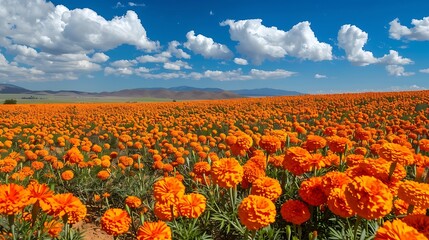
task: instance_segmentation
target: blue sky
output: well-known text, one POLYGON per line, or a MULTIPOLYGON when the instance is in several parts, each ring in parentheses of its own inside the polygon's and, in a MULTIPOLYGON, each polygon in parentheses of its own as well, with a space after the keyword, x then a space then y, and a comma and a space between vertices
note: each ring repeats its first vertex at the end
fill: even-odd
POLYGON ((312 93, 413 90, 429 89, 429 2, 417 0, 404 1, 315 1, 245 1, 237 0, 204 1, 144 0, 120 1, 97 0, 88 1, 2 0, 0 6, 0 81, 34 89, 101 91, 110 91, 131 88, 187 86, 200 87, 216 87, 227 89, 259 88, 266 87, 312 93))

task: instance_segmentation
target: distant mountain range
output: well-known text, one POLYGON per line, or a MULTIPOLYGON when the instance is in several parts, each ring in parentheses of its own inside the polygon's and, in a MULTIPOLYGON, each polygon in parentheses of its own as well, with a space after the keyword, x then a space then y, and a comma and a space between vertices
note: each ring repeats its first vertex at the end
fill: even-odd
POLYGON ((169 88, 143 88, 127 89, 109 92, 100 92, 96 93, 92 92, 75 91, 69 90, 54 91, 50 90, 38 91, 29 90, 12 84, 0 84, 0 94, 26 94, 41 95, 76 96, 113 97, 142 97, 161 98, 183 100, 206 99, 227 99, 245 97, 270 96, 283 96, 302 95, 302 93, 269 88, 253 89, 231 90, 230 91, 217 88, 198 88, 186 86, 173 87, 169 88))

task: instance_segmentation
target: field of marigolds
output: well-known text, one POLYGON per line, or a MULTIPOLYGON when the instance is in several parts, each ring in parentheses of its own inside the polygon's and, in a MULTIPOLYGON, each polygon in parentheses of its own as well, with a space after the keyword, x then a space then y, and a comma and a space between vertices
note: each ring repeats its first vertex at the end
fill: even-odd
POLYGON ((288 239, 407 239, 429 239, 429 91, 415 92, 326 95, 310 95, 290 97, 237 99, 233 100, 154 103, 2 105, 0 111, 0 239, 85 239, 85 233, 77 228, 78 224, 92 224, 113 239, 212 239, 219 240, 242 239, 288 239))

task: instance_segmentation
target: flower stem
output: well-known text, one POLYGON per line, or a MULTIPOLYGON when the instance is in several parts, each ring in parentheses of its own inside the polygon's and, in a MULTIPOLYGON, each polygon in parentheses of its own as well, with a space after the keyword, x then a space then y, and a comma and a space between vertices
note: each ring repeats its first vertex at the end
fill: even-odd
POLYGON ((354 238, 352 239, 356 240, 357 238, 357 232, 362 219, 360 218, 362 217, 358 216, 357 217, 354 227, 354 238))

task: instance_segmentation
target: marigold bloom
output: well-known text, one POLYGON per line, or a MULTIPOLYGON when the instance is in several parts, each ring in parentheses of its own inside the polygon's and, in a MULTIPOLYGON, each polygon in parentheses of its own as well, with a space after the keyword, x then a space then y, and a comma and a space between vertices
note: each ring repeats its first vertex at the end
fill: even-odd
POLYGON ((281 141, 275 136, 269 135, 266 135, 262 136, 260 141, 259 142, 259 146, 263 149, 269 154, 274 153, 281 148, 281 141))
POLYGON ((363 218, 370 220, 378 218, 383 217, 391 211, 393 203, 393 196, 389 189, 383 182, 378 179, 374 177, 366 176, 361 176, 359 177, 355 177, 347 186, 345 192, 346 199, 348 204, 352 210, 356 212, 356 214, 363 218))
POLYGON ((178 217, 179 213, 178 211, 177 204, 176 204, 173 202, 165 201, 167 202, 160 201, 156 201, 154 205, 154 214, 161 220, 166 221, 170 221, 174 218, 178 217), (173 214, 174 216, 171 215, 173 214))
POLYGON ((129 230, 130 222, 131 224, 131 219, 129 215, 125 210, 116 208, 111 208, 106 211, 101 218, 100 222, 102 230, 104 230, 107 234, 115 236, 125 233, 129 230))
POLYGON ((15 159, 8 157, 4 158, 6 159, 0 160, 0 172, 7 173, 8 173, 12 172, 17 165, 17 161, 15 159))
POLYGON ((47 233, 53 238, 58 238, 62 230, 64 225, 60 222, 56 220, 52 220, 48 222, 45 222, 44 224, 44 228, 47 233))
POLYGON ((327 138, 328 144, 330 150, 336 153, 344 153, 346 149, 346 147, 350 148, 351 147, 351 143, 350 140, 344 137, 334 136, 332 136, 327 138))
POLYGON ((231 188, 235 186, 242 181, 243 175, 243 168, 236 159, 232 158, 222 158, 217 161, 212 163, 212 167, 211 174, 213 181, 221 187, 226 188, 231 188))
POLYGON ((429 208, 429 184, 425 183, 419 183, 414 181, 408 180, 406 180, 400 184, 398 191, 398 197, 403 200, 412 205, 425 209, 429 208))
POLYGON ((315 135, 309 135, 308 134, 307 139, 303 144, 303 148, 304 148, 311 152, 321 149, 325 147, 327 142, 323 137, 315 135))
POLYGON ((181 197, 185 194, 185 187, 181 181, 174 177, 164 177, 164 178, 157 181, 153 186, 154 196, 157 201, 161 201, 163 202, 170 201, 175 202, 181 197))
POLYGON ((138 208, 142 203, 141 199, 135 196, 129 196, 125 199, 125 203, 128 207, 133 208, 138 208))
POLYGON ((412 227, 408 225, 404 222, 400 220, 395 220, 391 221, 393 222, 387 221, 377 230, 374 240, 394 240, 398 239, 417 240, 427 240, 427 238, 422 234, 412 227))
POLYGON ((211 169, 211 167, 209 163, 207 162, 196 162, 193 168, 193 172, 197 175, 203 176, 203 174, 208 175, 210 173, 211 169))
POLYGON ((330 192, 327 201, 328 208, 335 214, 341 217, 346 218, 353 216, 355 214, 354 212, 347 203, 344 192, 345 188, 333 188, 330 192))
POLYGON ((274 201, 281 195, 282 191, 281 185, 280 184, 278 180, 268 177, 260 177, 253 182, 251 192, 250 194, 255 195, 266 197, 272 201, 274 201))
POLYGON ((49 204, 49 198, 53 197, 54 192, 45 184, 40 184, 36 182, 32 182, 28 185, 27 189, 29 192, 29 200, 32 205, 38 201, 43 210, 46 211, 49 207, 48 202, 49 204))
POLYGON ((296 175, 301 175, 307 171, 309 171, 309 169, 305 169, 304 166, 305 166, 305 162, 311 157, 310 153, 306 150, 300 147, 291 147, 289 148, 288 148, 284 158, 283 165, 284 169, 285 169, 296 175))
POLYGON ((61 173, 61 178, 65 181, 69 181, 73 179, 74 178, 74 174, 72 170, 67 170, 61 173))
POLYGON ((80 199, 74 196, 70 193, 63 194, 57 194, 52 197, 48 199, 48 205, 51 207, 47 210, 47 214, 62 218, 66 217, 69 224, 73 224, 78 222, 85 218, 87 211, 86 207, 80 200, 80 199))
POLYGON ((409 208, 409 204, 403 200, 398 198, 394 200, 393 209, 393 213, 397 216, 401 215, 414 214, 426 214, 426 209, 421 208, 416 206, 414 207, 412 212, 410 213, 408 213, 409 208))
POLYGON ((172 235, 170 227, 164 222, 160 221, 156 222, 144 222, 142 226, 140 226, 137 232, 137 240, 170 240, 172 239, 172 235))
POLYGON ((110 172, 106 170, 100 170, 97 174, 97 178, 99 178, 101 180, 107 180, 110 176, 110 172))
POLYGON ((84 157, 80 151, 79 151, 77 147, 72 147, 71 149, 67 151, 67 152, 63 157, 63 158, 65 161, 69 161, 71 163, 78 163, 82 161, 83 161, 84 157))
POLYGON ((275 205, 272 201, 267 198, 260 196, 253 195, 249 195, 249 196, 243 199, 238 208, 238 216, 241 223, 246 226, 247 229, 252 230, 257 230, 261 228, 265 227, 269 225, 275 221, 276 211, 275 205))
POLYGON ((343 172, 332 171, 327 173, 322 178, 322 189, 327 197, 330 194, 331 190, 335 188, 341 188, 346 185, 350 182, 350 178, 343 172))
POLYGON ((285 221, 290 222, 294 224, 299 225, 309 220, 311 216, 308 206, 304 203, 298 200, 287 200, 286 202, 282 204, 280 212, 282 217, 285 221))
POLYGON ((429 152, 429 139, 421 139, 419 142, 419 146, 420 150, 425 152, 429 152))
POLYGON ((23 187, 13 183, 8 184, 0 185, 0 214, 7 215, 14 215, 18 213, 24 209, 30 203, 29 198, 29 191, 23 187))
POLYGON ((384 144, 383 144, 379 151, 379 156, 391 162, 395 162, 400 164, 404 166, 412 165, 415 162, 413 154, 409 148, 393 143, 386 143, 384 144))
POLYGON ((427 216, 423 214, 418 214, 414 215, 409 215, 403 218, 402 221, 406 223, 408 225, 414 228, 420 233, 421 233, 426 236, 425 237, 429 238, 429 216, 427 216))
POLYGON ((246 188, 251 184, 257 179, 266 175, 265 165, 265 157, 263 156, 255 156, 248 160, 243 166, 243 173, 242 188, 246 188), (259 159, 263 161, 262 162, 257 160, 255 159, 259 159))
POLYGON ((205 211, 206 205, 206 199, 203 195, 195 193, 190 194, 182 196, 177 204, 180 215, 189 218, 197 218, 205 211))
POLYGON ((324 194, 322 183, 322 177, 313 177, 303 181, 301 184, 299 191, 298 190, 299 195, 304 201, 313 206, 319 206, 327 202, 327 195, 324 194))

